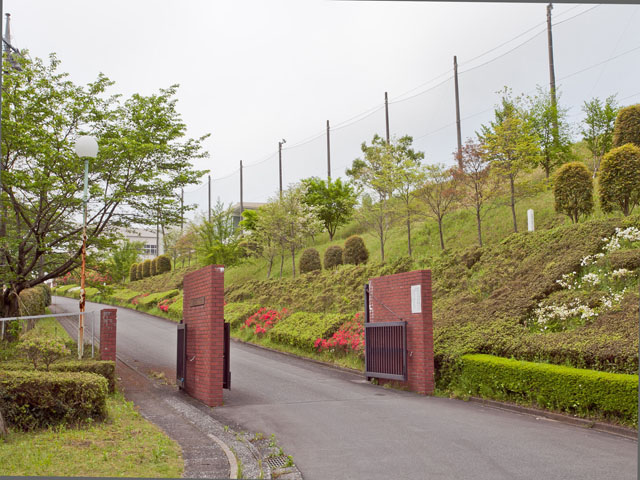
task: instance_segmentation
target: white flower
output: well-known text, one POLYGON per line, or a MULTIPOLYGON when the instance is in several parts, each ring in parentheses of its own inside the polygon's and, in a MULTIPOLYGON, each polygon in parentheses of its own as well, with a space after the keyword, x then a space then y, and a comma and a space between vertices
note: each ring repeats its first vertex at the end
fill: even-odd
POLYGON ((600 280, 599 276, 595 273, 589 273, 585 275, 584 275, 582 279, 584 283, 585 282, 590 285, 595 286, 599 284, 600 280))
POLYGON ((619 268, 621 269, 614 270, 611 274, 611 278, 614 279, 619 279, 624 277, 630 274, 631 272, 630 270, 623 268, 619 268))

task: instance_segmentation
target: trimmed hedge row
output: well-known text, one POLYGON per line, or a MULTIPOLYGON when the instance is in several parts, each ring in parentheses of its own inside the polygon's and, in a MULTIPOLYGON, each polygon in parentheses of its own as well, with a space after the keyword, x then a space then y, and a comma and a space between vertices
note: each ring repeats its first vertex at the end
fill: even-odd
POLYGON ((96 420, 105 418, 107 413, 106 400, 109 382, 103 377, 93 373, 26 371, 0 371, 0 408, 7 423, 17 428, 28 430, 44 428, 62 423, 74 424, 90 418, 96 420))
POLYGON ((47 305, 46 296, 44 290, 38 287, 25 289, 19 293, 19 312, 21 316, 37 315, 41 315, 45 314, 45 309, 47 305))
POLYGON ((333 335, 345 321, 350 320, 353 316, 342 314, 330 314, 303 312, 296 312, 278 322, 269 332, 269 336, 273 341, 298 347, 309 350, 313 350, 315 341, 319 338, 328 338, 333 335))
POLYGON ((230 324, 231 328, 240 328, 248 318, 262 307, 258 304, 242 303, 229 303, 224 306, 224 313, 225 321, 230 324))
POLYGON ((618 420, 626 424, 637 426, 638 420, 638 375, 608 373, 562 366, 521 361, 481 354, 461 356, 459 376, 455 381, 456 386, 467 394, 533 405, 548 409, 557 410, 588 417, 601 417, 618 420))
MULTIPOLYGON (((49 372, 81 372, 97 374, 105 378, 108 383, 108 391, 112 394, 115 390, 116 385, 115 362, 111 361, 85 360, 70 360, 52 363, 49 368, 49 372)), ((31 363, 19 361, 13 361, 11 362, 4 362, 0 365, 0 369, 7 371, 35 371, 31 363)))
POLYGON ((142 309, 149 310, 155 306, 159 302, 163 300, 177 296, 180 292, 179 290, 175 289, 169 291, 152 293, 146 296, 138 298, 138 304, 142 309))

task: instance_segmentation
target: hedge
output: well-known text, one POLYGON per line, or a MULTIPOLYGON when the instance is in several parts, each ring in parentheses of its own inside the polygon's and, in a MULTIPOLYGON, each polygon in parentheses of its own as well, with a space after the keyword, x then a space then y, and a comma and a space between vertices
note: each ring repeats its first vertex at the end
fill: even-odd
POLYGON ((22 290, 19 295, 19 312, 20 316, 39 315, 45 314, 45 295, 42 289, 38 288, 27 288, 29 289, 22 290))
POLYGON ((107 379, 93 373, 26 371, 0 371, 0 405, 5 421, 11 426, 25 430, 47 427, 62 423, 74 424, 91 418, 95 420, 104 419, 107 413, 106 400, 108 385, 107 379))
POLYGON ((70 289, 78 286, 74 284, 67 284, 69 285, 64 285, 57 287, 54 289, 54 293, 58 295, 62 295, 67 291, 70 289))
POLYGON ((121 289, 123 290, 118 290, 113 292, 111 296, 114 300, 124 303, 128 303, 134 298, 140 295, 142 293, 126 289, 121 289))
POLYGON ((170 258, 166 255, 162 255, 158 257, 157 258, 157 273, 159 274, 166 273, 171 271, 171 262, 170 258))
POLYGON ((250 316, 259 310, 261 306, 259 304, 241 303, 229 303, 224 306, 224 317, 226 322, 230 323, 231 328, 239 328, 247 319, 250 316))
POLYGON ((269 336, 273 341, 284 344, 295 346, 309 350, 313 350, 315 341, 319 338, 328 338, 334 334, 344 322, 351 319, 353 315, 339 314, 327 314, 304 312, 296 312, 278 322, 269 332, 269 336))
POLYGON ((354 235, 346 239, 343 254, 343 260, 345 264, 351 264, 355 265, 364 264, 368 261, 369 253, 366 247, 364 241, 361 236, 354 235))
POLYGON ((142 278, 147 278, 151 276, 151 261, 152 260, 148 259, 142 262, 142 278))
MULTIPOLYGON (((53 363, 49 366, 49 371, 64 372, 78 372, 93 373, 103 377, 108 381, 108 392, 114 392, 116 387, 115 362, 111 361, 85 360, 70 360, 66 361, 61 361, 53 363)), ((21 361, 14 361, 12 362, 4 362, 0 364, 0 369, 7 371, 19 371, 23 370, 34 371, 32 363, 21 361)))
POLYGON ((603 417, 609 419, 615 419, 623 423, 637 426, 638 414, 638 375, 608 373, 562 366, 521 361, 481 354, 473 354, 461 356, 460 373, 454 385, 468 394, 532 405, 548 409, 558 410, 587 417, 603 417))
POLYGON ((177 296, 180 292, 176 289, 167 291, 152 293, 146 296, 138 298, 138 304, 142 309, 149 310, 155 306, 159 302, 165 299, 170 298, 177 296))
POLYGON ((343 264, 343 248, 337 244, 332 246, 328 247, 324 254, 324 268, 328 270, 335 268, 343 264))
POLYGON ((319 252, 314 248, 308 248, 303 251, 299 261, 299 270, 301 274, 322 270, 322 267, 319 252))
POLYGON ((183 313, 183 295, 181 294, 177 296, 175 301, 169 306, 168 313, 169 317, 179 321, 182 319, 183 313))
POLYGON ((155 258, 151 260, 150 267, 150 276, 154 276, 157 275, 157 257, 155 257, 155 258))
POLYGON ((129 278, 130 282, 132 282, 138 280, 138 275, 137 277, 138 271, 138 265, 137 263, 133 263, 130 268, 129 274, 129 278))

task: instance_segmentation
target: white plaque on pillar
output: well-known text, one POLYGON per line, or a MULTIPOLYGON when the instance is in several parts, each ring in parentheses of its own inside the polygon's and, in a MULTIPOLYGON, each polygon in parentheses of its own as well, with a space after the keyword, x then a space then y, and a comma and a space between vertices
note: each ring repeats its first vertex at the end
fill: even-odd
POLYGON ((421 296, 421 285, 411 285, 411 313, 422 313, 421 296))

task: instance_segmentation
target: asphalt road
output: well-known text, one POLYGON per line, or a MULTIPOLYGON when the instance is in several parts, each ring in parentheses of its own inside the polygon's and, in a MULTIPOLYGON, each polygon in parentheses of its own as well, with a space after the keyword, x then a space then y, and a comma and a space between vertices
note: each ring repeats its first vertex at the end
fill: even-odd
MULTIPOLYGON (((291 454, 306 479, 485 479, 489 480, 544 479, 635 479, 637 472, 637 443, 628 439, 548 420, 450 399, 418 396, 412 393, 386 389, 368 384, 359 376, 279 354, 232 342, 231 360, 232 390, 224 392, 225 406, 213 409, 213 416, 226 424, 275 435, 287 453, 291 454)), ((118 309, 118 327, 117 346, 119 356, 145 368, 175 373, 176 327, 171 323, 126 309, 118 309)), ((77 310, 77 301, 55 297, 55 302, 71 312, 77 310)), ((99 305, 89 303, 87 309, 99 309, 99 305)))

